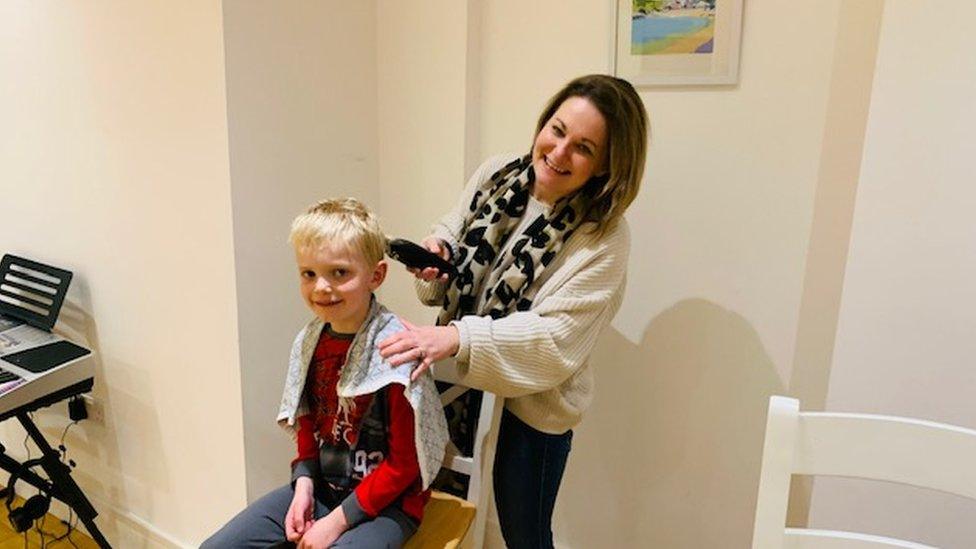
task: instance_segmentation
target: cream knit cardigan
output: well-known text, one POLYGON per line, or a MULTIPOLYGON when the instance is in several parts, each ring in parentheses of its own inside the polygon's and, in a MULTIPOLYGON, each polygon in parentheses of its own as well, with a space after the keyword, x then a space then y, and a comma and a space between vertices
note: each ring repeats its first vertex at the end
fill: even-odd
MULTIPOLYGON (((456 357, 460 376, 465 384, 506 398, 506 408, 535 429, 552 434, 563 433, 577 425, 592 399, 594 384, 589 358, 598 336, 616 314, 624 293, 629 247, 629 231, 626 220, 622 219, 601 237, 589 230, 592 225, 583 225, 570 237, 551 264, 526 290, 524 296, 532 300, 531 309, 494 320, 487 316, 468 315, 454 322, 460 334, 460 346, 456 357)), ((454 209, 433 226, 432 235, 444 240, 456 250, 464 218, 476 190, 499 169, 519 155, 510 154, 488 158, 473 174, 454 209)), ((441 305, 445 289, 445 283, 417 281, 418 297, 427 305, 441 305)))

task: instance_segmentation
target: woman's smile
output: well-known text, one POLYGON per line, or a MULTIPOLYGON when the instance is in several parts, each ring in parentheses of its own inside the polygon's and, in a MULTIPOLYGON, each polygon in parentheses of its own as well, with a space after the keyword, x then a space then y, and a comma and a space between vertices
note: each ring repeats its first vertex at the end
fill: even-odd
POLYGON ((545 155, 544 158, 545 165, 548 167, 558 175, 569 175, 571 172, 567 169, 561 169, 555 165, 553 161, 549 157, 548 155, 545 155))

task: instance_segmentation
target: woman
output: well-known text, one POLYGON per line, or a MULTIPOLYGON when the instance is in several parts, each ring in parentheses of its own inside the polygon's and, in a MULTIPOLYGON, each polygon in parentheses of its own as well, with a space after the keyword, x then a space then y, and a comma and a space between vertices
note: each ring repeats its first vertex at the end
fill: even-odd
POLYGON ((381 354, 394 364, 420 359, 419 372, 440 359, 455 356, 464 384, 507 398, 500 428, 494 470, 494 490, 501 528, 508 547, 552 547, 551 516, 569 451, 572 433, 592 399, 593 381, 588 359, 598 335, 614 316, 623 296, 630 237, 623 213, 636 196, 644 168, 648 130, 646 113, 638 95, 628 82, 604 75, 589 75, 571 81, 551 99, 539 118, 530 155, 508 155, 490 158, 473 174, 456 207, 436 224, 423 245, 456 265, 460 275, 449 281, 435 269, 411 270, 418 278, 418 295, 425 304, 442 306, 436 326, 414 326, 381 342, 381 354))

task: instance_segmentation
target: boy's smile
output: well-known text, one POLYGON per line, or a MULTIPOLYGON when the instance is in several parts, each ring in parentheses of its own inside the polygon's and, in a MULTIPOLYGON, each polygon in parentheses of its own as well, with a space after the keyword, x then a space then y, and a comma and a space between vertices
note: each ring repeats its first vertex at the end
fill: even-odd
POLYGON ((306 304, 318 318, 330 324, 332 330, 342 333, 355 333, 367 316, 373 291, 379 287, 386 275, 386 261, 381 261, 374 265, 369 265, 361 253, 353 247, 329 242, 316 246, 307 246, 296 249, 296 258, 300 279, 300 292, 306 304))

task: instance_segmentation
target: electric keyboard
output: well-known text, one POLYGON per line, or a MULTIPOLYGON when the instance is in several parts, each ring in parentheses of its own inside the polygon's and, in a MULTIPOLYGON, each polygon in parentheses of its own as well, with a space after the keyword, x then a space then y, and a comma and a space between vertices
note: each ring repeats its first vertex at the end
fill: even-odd
POLYGON ((89 350, 52 333, 72 277, 71 272, 7 254, 0 261, 0 419, 22 409, 29 411, 75 394, 91 389, 94 370, 93 362, 85 359, 91 354, 89 350))
POLYGON ((0 422, 15 416, 41 452, 41 457, 19 461, 7 453, 4 445, 0 443, 0 468, 10 473, 11 485, 16 477, 32 485, 45 495, 48 505, 51 499, 59 499, 73 510, 101 549, 112 549, 94 521, 98 513, 72 477, 69 465, 62 462, 63 455, 49 444, 32 419, 30 412, 91 390, 93 385, 94 366, 89 358, 91 351, 52 333, 72 277, 72 272, 8 254, 0 260, 0 422), (47 478, 35 472, 33 467, 41 467, 47 478))
MULTIPOLYGON (((55 394, 62 400, 64 390, 75 388, 74 394, 90 390, 93 383, 94 367, 91 360, 86 360, 92 352, 62 338, 25 324, 19 324, 0 332, 0 416, 55 394), (24 335, 29 335, 34 344, 10 345, 11 340, 21 342, 24 335), (8 349, 17 348, 15 352, 4 352, 5 341, 8 349)), ((11 324, 11 319, 0 317, 0 327, 11 324)))

